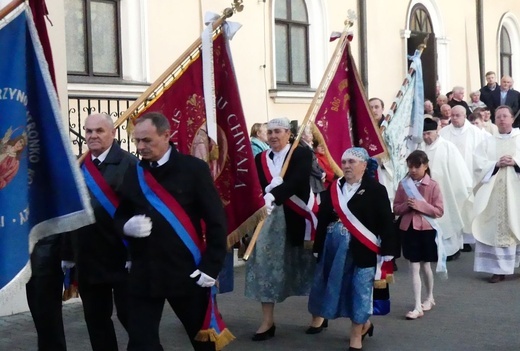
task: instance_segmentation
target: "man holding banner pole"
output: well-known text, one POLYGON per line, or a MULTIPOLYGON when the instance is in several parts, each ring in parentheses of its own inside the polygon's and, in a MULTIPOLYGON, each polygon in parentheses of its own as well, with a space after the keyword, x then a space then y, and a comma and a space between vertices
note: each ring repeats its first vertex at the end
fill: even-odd
POLYGON ((136 167, 128 170, 123 183, 123 196, 115 217, 116 224, 128 239, 132 263, 129 278, 129 351, 163 351, 159 338, 159 325, 166 299, 184 326, 195 351, 219 350, 234 338, 226 328, 216 307, 213 288, 218 274, 222 267, 226 253, 226 221, 223 206, 206 163, 192 156, 181 154, 170 141, 170 123, 162 113, 152 112, 143 115, 135 121, 134 140, 142 160, 136 167))

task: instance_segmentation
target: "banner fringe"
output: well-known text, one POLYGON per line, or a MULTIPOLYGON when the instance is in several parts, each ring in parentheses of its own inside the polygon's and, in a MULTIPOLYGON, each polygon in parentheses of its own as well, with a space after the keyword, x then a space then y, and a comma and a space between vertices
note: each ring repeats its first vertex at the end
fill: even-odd
POLYGON ((247 234, 251 234, 254 230, 259 222, 267 217, 267 213, 264 206, 262 207, 246 220, 243 223, 227 236, 227 241, 228 249, 238 242, 247 234))
POLYGON ((200 330, 195 337, 195 341, 206 342, 210 341, 215 343, 215 350, 218 351, 222 350, 226 346, 232 341, 237 338, 226 328, 218 335, 217 331, 213 328, 205 330, 200 330))

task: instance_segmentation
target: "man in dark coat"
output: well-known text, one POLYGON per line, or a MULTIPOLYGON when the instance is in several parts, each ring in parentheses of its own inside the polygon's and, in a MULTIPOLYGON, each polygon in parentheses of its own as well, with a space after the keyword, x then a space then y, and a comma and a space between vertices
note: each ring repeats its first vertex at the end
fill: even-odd
MULTIPOLYGON (((492 119, 494 122, 494 110, 499 106, 505 105, 510 107, 513 112, 513 118, 520 108, 520 93, 512 88, 513 84, 513 79, 509 76, 502 76, 499 89, 495 89, 491 94, 492 102, 492 119)), ((518 127, 517 122, 516 122, 513 127, 518 127)))
POLYGON ((129 279, 129 351, 163 351, 159 338, 159 324, 166 299, 184 326, 194 349, 198 351, 214 351, 215 343, 195 341, 195 337, 203 324, 209 300, 210 289, 222 268, 226 252, 226 221, 222 202, 213 183, 208 165, 203 161, 192 156, 180 154, 170 142, 170 126, 166 117, 159 113, 148 113, 137 119, 134 132, 134 139, 142 159, 138 167, 129 170, 125 176, 123 187, 124 191, 121 204, 116 213, 116 223, 128 238, 132 264, 129 279), (205 249, 198 251, 193 248, 205 241, 205 249), (205 232, 203 237, 202 221, 205 225, 205 232), (156 194, 158 201, 153 200, 151 196, 156 194), (175 218, 181 222, 176 225, 175 218))
POLYGON ((110 205, 117 207, 117 204, 108 204, 101 194, 110 198, 120 192, 124 175, 129 168, 134 169, 138 158, 121 149, 114 139, 116 131, 111 117, 105 114, 94 114, 87 117, 85 124, 85 135, 89 151, 82 166, 96 219, 96 223, 65 234, 62 251, 63 268, 72 267, 75 262, 78 275, 78 287, 82 299, 85 318, 93 351, 118 351, 118 346, 112 318, 113 302, 115 303, 118 318, 122 325, 127 329, 127 286, 128 264, 127 251, 122 238, 115 229, 113 219, 115 208, 110 209, 110 205), (104 186, 108 186, 110 190, 101 190, 104 186), (101 192, 96 192, 96 186, 100 187, 101 192))

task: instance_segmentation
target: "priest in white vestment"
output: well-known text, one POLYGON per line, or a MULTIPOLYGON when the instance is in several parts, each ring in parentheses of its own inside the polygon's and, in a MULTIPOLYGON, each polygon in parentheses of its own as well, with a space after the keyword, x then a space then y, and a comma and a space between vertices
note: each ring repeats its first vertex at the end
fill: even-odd
POLYGON ((469 195, 472 189, 472 177, 465 165, 464 159, 462 157, 456 146, 439 135, 437 129, 437 122, 429 118, 425 118, 424 123, 423 136, 424 142, 420 148, 427 154, 429 161, 429 167, 431 171, 431 177, 439 184, 443 199, 444 207, 444 215, 437 219, 438 223, 442 230, 444 247, 449 260, 457 258, 459 251, 463 246, 463 229, 464 225, 462 211, 463 206, 469 195))
POLYGON ((475 198, 473 212, 472 231, 476 240, 474 270, 478 272, 491 273, 490 283, 496 283, 505 279, 505 275, 512 275, 520 262, 520 218, 518 214, 520 209, 520 130, 512 127, 514 119, 511 108, 507 106, 499 106, 495 111, 495 122, 499 131, 499 135, 484 140, 476 149, 474 155, 475 176, 477 180, 477 184, 474 190, 475 198))
POLYGON ((475 149, 485 138, 491 136, 470 123, 466 117, 466 111, 464 107, 456 105, 452 108, 451 117, 451 124, 441 129, 439 133, 443 138, 453 143, 457 148, 465 161, 468 171, 473 175, 473 158, 472 156, 475 149))

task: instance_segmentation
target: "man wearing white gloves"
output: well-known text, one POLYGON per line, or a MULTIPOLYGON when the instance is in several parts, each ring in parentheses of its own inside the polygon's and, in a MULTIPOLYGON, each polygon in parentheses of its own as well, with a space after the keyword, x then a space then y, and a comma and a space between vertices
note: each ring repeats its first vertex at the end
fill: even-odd
POLYGON ((179 153, 170 141, 170 126, 166 117, 159 113, 151 112, 137 118, 133 137, 142 159, 138 166, 128 170, 125 176, 123 197, 115 218, 117 225, 128 239, 132 262, 129 278, 129 337, 128 351, 154 351, 163 350, 159 338, 159 324, 166 299, 184 326, 194 349, 198 351, 215 351, 214 343, 195 341, 195 336, 202 327, 209 300, 210 289, 223 265, 226 249, 226 223, 222 202, 216 190, 207 164, 197 158, 179 153), (201 222, 204 222, 205 232, 204 237, 201 222))
POLYGON ((62 245, 62 266, 64 270, 76 264, 78 276, 78 287, 83 304, 84 314, 93 351, 118 351, 118 344, 112 319, 113 307, 115 303, 118 319, 127 330, 127 284, 129 260, 124 241, 115 228, 113 217, 118 204, 123 176, 128 169, 135 169, 138 161, 136 157, 121 149, 114 139, 116 131, 111 117, 105 114, 94 114, 87 117, 85 124, 85 135, 89 151, 81 167, 88 188, 96 223, 90 225, 64 235, 62 245))
POLYGON ((254 250, 247 263, 246 270, 246 284, 245 295, 260 302, 262 306, 263 320, 253 337, 254 342, 269 339, 275 335, 274 304, 282 301, 289 296, 304 296, 309 294, 314 267, 314 259, 310 250, 304 250, 304 239, 306 231, 311 229, 303 214, 308 214, 306 206, 311 194, 309 179, 312 165, 312 152, 309 148, 296 147, 290 161, 287 158, 291 145, 289 141, 290 135, 290 121, 286 118, 278 118, 270 121, 267 126, 270 149, 259 154, 255 158, 260 182, 264 190, 264 198, 268 216, 260 233, 254 250), (282 180, 281 173, 284 162, 289 162, 287 170, 282 180))

